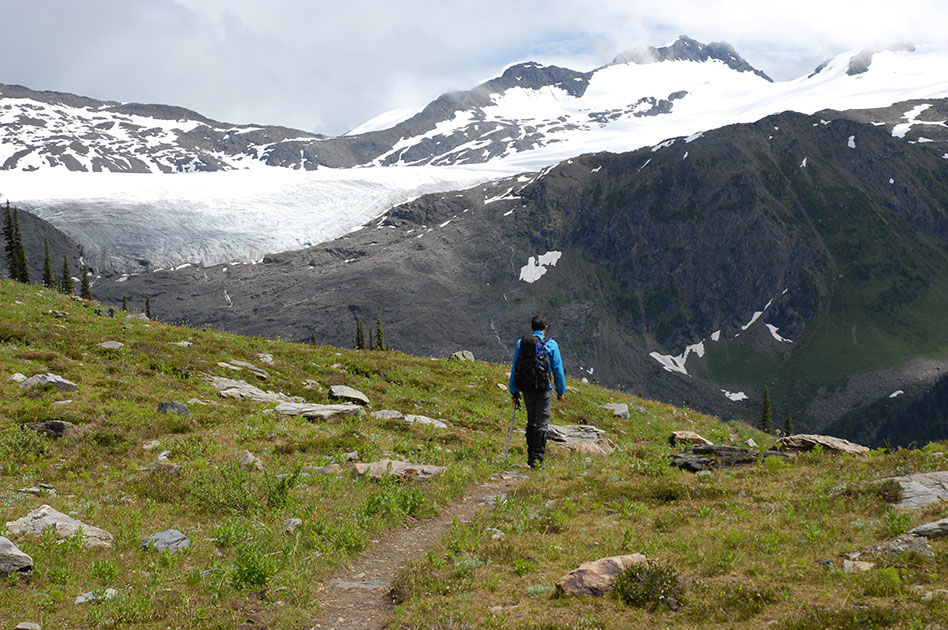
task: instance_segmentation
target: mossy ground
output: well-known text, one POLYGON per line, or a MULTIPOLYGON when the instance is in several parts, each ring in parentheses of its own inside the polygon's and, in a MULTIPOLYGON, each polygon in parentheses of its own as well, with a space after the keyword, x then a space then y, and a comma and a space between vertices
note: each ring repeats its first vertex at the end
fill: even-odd
MULTIPOLYGON (((30 582, 9 578, 0 585, 0 624, 35 621, 46 627, 232 628, 247 620, 274 628, 306 627, 317 614, 322 581, 384 530, 433 514, 485 478, 513 464, 501 460, 510 413, 505 366, 303 345, 94 315, 93 306, 47 291, 0 280, 0 525, 45 503, 116 535, 114 550, 86 551, 75 541, 20 538, 14 542, 35 560, 36 574, 30 582), (347 384, 367 393, 374 407, 444 418, 452 428, 442 431, 361 417, 332 425, 278 417, 264 404, 219 398, 203 377, 204 373, 255 380, 217 365, 232 359, 254 362, 261 351, 275 358, 263 387, 325 403, 328 385, 347 384), (367 462, 385 455, 449 467, 445 475, 424 484, 370 481, 351 475, 304 475, 311 467, 339 462, 353 449, 367 462), (9 374, 51 371, 79 384, 78 392, 26 391, 7 379, 9 374), (141 538, 167 528, 180 529, 194 541, 189 551, 172 555, 141 550, 141 538), (79 437, 53 441, 20 429, 21 423, 65 419, 84 428, 79 437), (172 478, 141 472, 163 450, 182 471, 172 478), (186 417, 156 413, 159 401, 201 399, 186 417), (121 596, 108 602, 74 605, 77 593, 113 587, 121 596), (245 472, 236 462, 245 449, 263 459, 264 473, 245 472), (36 497, 16 490, 43 482, 55 487, 57 495, 36 497), (292 535, 283 534, 287 518, 304 520, 292 535), (107 339, 126 344, 116 352, 96 347, 107 339), (303 389, 306 379, 321 382, 322 389, 303 389), (157 450, 144 451, 144 441, 159 439, 157 450), (62 320, 47 313, 51 309, 69 313, 62 320)), ((863 575, 842 575, 839 554, 881 541, 906 527, 945 516, 943 505, 903 515, 888 504, 876 481, 888 475, 946 467, 933 453, 946 445, 852 459, 812 453, 784 465, 772 459, 752 467, 697 476, 668 467, 668 434, 675 429, 692 429, 717 443, 739 443, 751 436, 766 446, 768 436, 738 424, 572 381, 566 402, 554 406, 554 424, 589 422, 603 428, 622 450, 606 458, 555 455, 495 511, 454 527, 440 547, 404 570, 394 589, 401 602, 391 626, 409 628, 759 627, 774 619, 781 628, 948 626, 948 602, 921 597, 948 582, 948 546, 936 540, 934 557, 896 557, 879 561, 879 568, 863 575), (628 607, 615 599, 550 598, 555 580, 582 562, 625 552, 641 552, 675 569, 685 582, 684 605, 677 611, 628 607), (627 401, 633 408, 631 420, 614 419, 600 404, 627 401), (492 540, 489 526, 505 532, 504 540, 492 540)), ((511 460, 524 460, 522 438, 515 437, 511 460)))

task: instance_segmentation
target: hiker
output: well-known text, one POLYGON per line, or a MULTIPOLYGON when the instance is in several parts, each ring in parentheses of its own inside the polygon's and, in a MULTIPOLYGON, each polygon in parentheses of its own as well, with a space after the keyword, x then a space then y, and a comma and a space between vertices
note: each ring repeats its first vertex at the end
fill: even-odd
POLYGON ((545 336, 548 326, 546 318, 539 314, 532 318, 531 325, 533 332, 517 341, 508 387, 514 406, 519 406, 520 402, 519 397, 522 392, 528 418, 526 432, 526 438, 528 454, 528 465, 533 468, 542 467, 545 451, 548 424, 551 416, 553 386, 549 380, 552 374, 558 401, 563 401, 565 393, 565 377, 561 355, 556 341, 545 336))

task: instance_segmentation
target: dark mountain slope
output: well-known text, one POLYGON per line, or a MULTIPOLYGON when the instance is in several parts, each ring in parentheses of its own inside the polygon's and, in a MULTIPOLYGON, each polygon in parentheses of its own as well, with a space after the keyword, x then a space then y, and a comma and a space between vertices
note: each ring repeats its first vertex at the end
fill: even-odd
POLYGON ((920 356, 935 359, 936 373, 913 378, 932 381, 948 362, 948 332, 941 323, 948 304, 948 162, 935 144, 908 144, 880 126, 785 112, 754 124, 725 127, 688 142, 681 139, 631 153, 590 155, 569 160, 536 176, 521 176, 455 193, 422 197, 348 237, 310 249, 271 256, 261 265, 162 272, 98 286, 102 297, 151 296, 154 311, 165 319, 212 325, 246 333, 350 343, 357 319, 382 321, 393 347, 440 356, 464 347, 487 359, 503 361, 532 312, 546 311, 564 348, 568 370, 613 385, 728 416, 755 417, 761 387, 770 386, 778 416, 791 412, 798 427, 816 429, 894 390, 906 362, 920 356), (745 393, 746 401, 728 400, 720 390, 745 393))

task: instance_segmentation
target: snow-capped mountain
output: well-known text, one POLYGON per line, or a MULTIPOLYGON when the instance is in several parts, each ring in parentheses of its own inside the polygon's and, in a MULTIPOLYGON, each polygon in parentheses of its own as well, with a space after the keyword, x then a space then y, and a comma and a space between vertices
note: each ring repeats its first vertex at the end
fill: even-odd
MULTIPOLYGON (((697 134, 729 124, 755 121, 775 112, 791 110, 805 113, 887 107, 902 100, 948 98, 948 50, 924 47, 882 51, 853 51, 833 58, 807 77, 777 83, 749 65, 728 44, 704 44, 682 37, 670 46, 627 51, 602 68, 587 73, 532 63, 517 64, 472 90, 441 95, 421 111, 399 122, 386 114, 338 138, 322 138, 286 128, 224 124, 180 108, 103 102, 64 94, 33 92, 20 87, 0 86, 0 193, 62 228, 90 250, 90 259, 101 271, 139 271, 191 263, 205 264, 257 260, 265 253, 288 250, 329 240, 361 225, 396 204, 424 193, 467 187, 496 177, 537 170, 580 154, 599 151, 623 152, 697 134), (128 171, 146 173, 209 171, 178 176, 130 175, 128 171), (113 171, 114 175, 87 176, 89 170, 113 171)), ((932 130, 927 139, 937 138, 939 120, 938 108, 910 113, 893 110, 875 122, 889 126, 895 135, 907 126, 932 130)))

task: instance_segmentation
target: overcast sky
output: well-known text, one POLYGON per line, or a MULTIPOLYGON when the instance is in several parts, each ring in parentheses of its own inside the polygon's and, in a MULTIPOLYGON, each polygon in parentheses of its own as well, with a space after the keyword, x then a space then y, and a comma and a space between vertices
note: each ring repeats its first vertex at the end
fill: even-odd
POLYGON ((212 118, 237 123, 279 124, 332 135, 343 133, 376 115, 392 109, 419 108, 443 92, 466 89, 497 74, 510 63, 529 60, 587 70, 606 63, 622 50, 645 45, 662 46, 684 33, 700 41, 729 41, 750 63, 779 81, 801 76, 827 58, 843 51, 894 42, 948 45, 948 1, 914 0, 910 3, 875 0, 842 1, 832 0, 644 0, 311 0, 0 0, 0 22, 3 26, 0 83, 18 83, 34 89, 66 91, 106 100, 168 103, 192 109, 212 118))

